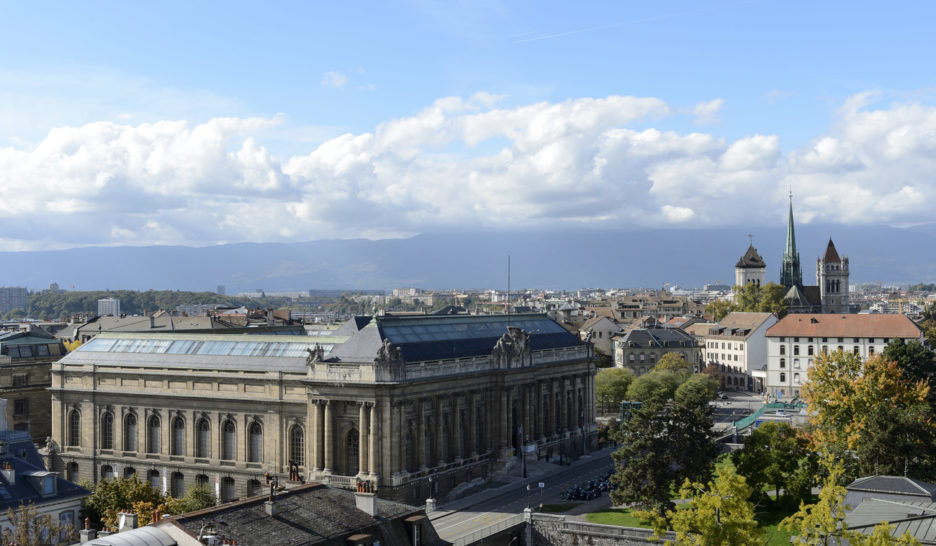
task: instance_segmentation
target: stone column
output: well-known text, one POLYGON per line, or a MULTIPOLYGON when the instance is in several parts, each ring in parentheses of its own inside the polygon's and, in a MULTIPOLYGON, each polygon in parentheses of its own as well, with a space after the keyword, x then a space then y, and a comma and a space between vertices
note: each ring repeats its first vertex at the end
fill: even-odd
POLYGON ((511 428, 512 424, 510 402, 510 387, 504 387, 502 392, 501 403, 502 420, 501 427, 501 447, 508 448, 511 444, 511 428))
POLYGON ((560 422, 560 432, 568 429, 568 414, 569 410, 568 403, 568 392, 567 379, 563 377, 559 380, 560 388, 560 401, 561 405, 560 422))
POLYGON ((477 402, 475 398, 475 394, 472 392, 466 396, 466 411, 470 430, 469 445, 471 446, 470 455, 475 456, 481 452, 481 447, 478 443, 477 439, 478 439, 477 431, 478 423, 476 417, 476 406, 477 402))
POLYGON ((358 475, 366 473, 367 463, 367 455, 368 451, 367 446, 367 406, 365 402, 359 402, 359 431, 358 440, 359 444, 358 455, 358 475))
POLYGON ((388 433, 386 437, 389 441, 390 447, 390 463, 388 467, 390 473, 400 472, 405 470, 405 463, 403 460, 403 452, 407 431, 403 421, 402 403, 397 402, 393 402, 388 413, 390 422, 385 429, 388 433), (396 430, 396 434, 392 433, 396 430))
POLYGON ((425 448, 425 434, 426 420, 423 399, 416 400, 417 416, 416 414, 417 426, 417 432, 416 445, 414 446, 416 457, 416 462, 419 467, 424 467, 428 465, 428 461, 425 460, 426 451, 425 448))
POLYGON ((378 429, 377 409, 376 402, 370 404, 369 424, 370 428, 368 436, 368 462, 369 466, 368 471, 371 477, 376 478, 377 472, 377 464, 376 449, 378 429))
POLYGON ((309 421, 311 456, 309 468, 316 472, 322 469, 323 460, 319 449, 322 436, 320 428, 321 424, 321 410, 318 399, 309 403, 309 421))
POLYGON ((462 412, 463 410, 460 396, 453 396, 453 403, 454 423, 453 435, 454 443, 453 455, 455 459, 460 459, 463 457, 464 451, 463 433, 465 425, 462 416, 462 412))
POLYGON ((328 473, 332 473, 334 469, 333 462, 332 413, 332 402, 329 400, 324 400, 324 432, 323 436, 324 468, 324 472, 328 473))
POLYGON ((437 422, 436 443, 436 458, 438 462, 437 464, 441 465, 445 463, 447 459, 444 447, 445 447, 447 440, 445 430, 445 418, 442 397, 437 397, 436 402, 436 416, 437 422))

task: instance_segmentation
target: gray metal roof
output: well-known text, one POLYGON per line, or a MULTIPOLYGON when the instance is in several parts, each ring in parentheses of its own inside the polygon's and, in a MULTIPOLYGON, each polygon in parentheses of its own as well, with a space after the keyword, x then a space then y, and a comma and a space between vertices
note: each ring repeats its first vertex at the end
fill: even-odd
POLYGON ((923 544, 936 544, 936 503, 923 501, 910 501, 890 500, 875 498, 868 498, 846 515, 845 522, 850 529, 866 534, 870 534, 878 523, 886 521, 892 525, 891 536, 898 537, 908 532, 923 544))
POLYGON ((177 541, 163 531, 155 527, 150 526, 147 526, 95 539, 85 544, 92 546, 177 546, 177 541))

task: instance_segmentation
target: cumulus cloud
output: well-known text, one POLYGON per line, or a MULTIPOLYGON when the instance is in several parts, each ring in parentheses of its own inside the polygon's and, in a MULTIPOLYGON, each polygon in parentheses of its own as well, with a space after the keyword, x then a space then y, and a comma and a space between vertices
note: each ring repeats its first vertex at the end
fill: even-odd
POLYGON ((482 93, 473 96, 441 98, 412 116, 388 120, 370 132, 350 133, 329 139, 305 153, 279 159, 257 137, 283 119, 217 118, 196 125, 177 120, 134 125, 103 122, 54 129, 36 146, 0 148, 0 185, 6 192, 0 203, 0 243, 5 249, 50 248, 94 244, 210 244, 219 242, 304 240, 347 237, 395 237, 441 228, 540 228, 750 225, 783 218, 786 189, 792 184, 797 200, 797 212, 803 220, 854 223, 907 223, 930 220, 935 184, 931 179, 936 155, 936 108, 904 102, 874 109, 875 94, 862 94, 844 102, 828 134, 818 136, 810 145, 784 153, 776 135, 757 134, 730 141, 705 133, 645 128, 655 120, 680 112, 657 98, 614 96, 505 107, 501 96, 482 93))
POLYGON ((343 73, 335 71, 329 71, 324 73, 321 82, 321 87, 342 88, 348 81, 348 77, 343 73))

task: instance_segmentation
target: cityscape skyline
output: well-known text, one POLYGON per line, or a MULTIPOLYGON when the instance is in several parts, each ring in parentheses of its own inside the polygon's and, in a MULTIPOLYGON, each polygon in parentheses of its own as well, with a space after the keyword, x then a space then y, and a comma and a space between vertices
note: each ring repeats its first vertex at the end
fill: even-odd
POLYGON ((470 228, 509 231, 743 228, 784 225, 786 196, 792 187, 798 224, 914 226, 931 222, 934 109, 932 77, 919 70, 934 39, 924 26, 926 6, 895 4, 885 11, 838 3, 821 6, 744 2, 725 4, 678 3, 535 8, 528 4, 455 6, 401 3, 362 12, 355 7, 278 4, 263 12, 241 5, 218 20, 213 5, 87 9, 61 5, 54 19, 28 5, 8 4, 12 25, 0 44, 16 54, 0 73, 0 187, 19 198, 0 208, 0 251, 45 250, 90 246, 193 245, 359 238, 380 239, 470 228))

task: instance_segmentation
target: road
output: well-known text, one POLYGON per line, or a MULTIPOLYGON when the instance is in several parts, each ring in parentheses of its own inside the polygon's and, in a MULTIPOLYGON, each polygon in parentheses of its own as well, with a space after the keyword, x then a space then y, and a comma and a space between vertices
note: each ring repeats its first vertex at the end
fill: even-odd
MULTIPOLYGON (((452 512, 443 512, 432 517, 434 527, 442 539, 449 541, 489 526, 523 511, 527 507, 528 495, 526 488, 518 482, 505 488, 495 496, 452 512)), ((529 497, 530 507, 539 504, 540 500, 538 482, 543 482, 545 486, 543 490, 543 504, 552 504, 562 502, 561 493, 575 485, 603 477, 612 465, 609 449, 593 454, 586 460, 547 476, 535 478, 531 486, 529 497)), ((483 492, 478 497, 484 496, 483 492)))

